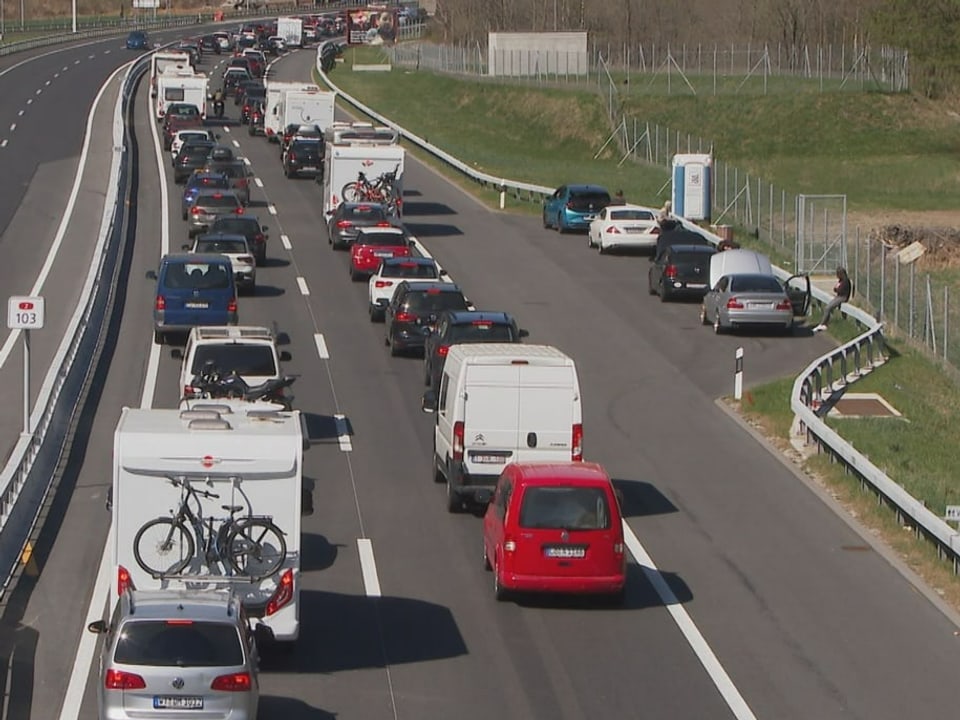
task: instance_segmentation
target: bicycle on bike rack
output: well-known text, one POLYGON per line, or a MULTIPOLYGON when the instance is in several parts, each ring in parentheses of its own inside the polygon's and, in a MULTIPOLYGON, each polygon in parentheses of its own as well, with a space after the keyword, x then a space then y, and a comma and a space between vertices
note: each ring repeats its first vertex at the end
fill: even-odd
POLYGON ((372 202, 386 205, 392 211, 396 210, 399 198, 397 191, 397 181, 399 169, 398 163, 392 171, 383 173, 371 181, 364 172, 360 171, 357 180, 346 184, 341 191, 341 196, 345 202, 372 202))
MULTIPOLYGON (((200 498, 219 499, 219 495, 209 491, 197 489, 183 476, 167 477, 171 484, 181 488, 181 502, 172 517, 158 517, 144 524, 134 537, 134 555, 141 568, 156 578, 179 576, 193 561, 199 561, 210 569, 220 564, 226 575, 248 577, 252 582, 271 576, 279 570, 286 557, 286 544, 283 531, 267 516, 252 515, 247 499, 247 514, 237 517, 244 505, 221 505, 229 514, 227 518, 204 517, 200 498)), ((233 486, 239 490, 239 478, 232 478, 233 486)))

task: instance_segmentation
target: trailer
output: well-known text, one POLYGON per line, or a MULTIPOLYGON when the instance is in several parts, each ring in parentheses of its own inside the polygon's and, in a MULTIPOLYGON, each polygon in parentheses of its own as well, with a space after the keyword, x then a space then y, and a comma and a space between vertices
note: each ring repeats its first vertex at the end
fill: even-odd
POLYGON ((284 128, 291 124, 315 125, 322 131, 334 122, 334 116, 336 93, 312 88, 307 90, 299 89, 286 89, 280 92, 272 107, 265 110, 265 131, 269 140, 283 134, 284 128))
POLYGON ((373 126, 359 123, 350 125, 338 123, 328 128, 325 133, 323 192, 324 214, 329 217, 344 200, 344 190, 349 185, 357 182, 361 173, 372 182, 384 173, 396 173, 392 194, 397 200, 395 209, 398 215, 402 213, 403 178, 405 151, 399 144, 399 135, 389 128, 373 126))
POLYGON ((187 401, 181 409, 124 408, 115 431, 113 478, 111 492, 112 531, 112 601, 127 588, 158 590, 233 590, 242 600, 255 631, 279 642, 294 642, 299 634, 299 613, 302 509, 303 505, 302 454, 309 441, 299 411, 279 411, 274 405, 239 401, 187 401))
POLYGON ((157 78, 164 73, 186 75, 193 75, 195 71, 191 63, 190 55, 184 51, 159 51, 151 54, 150 84, 151 90, 151 97, 157 97, 157 78))
POLYGON ((204 74, 181 74, 168 71, 159 75, 157 80, 156 111, 156 119, 161 120, 165 115, 168 107, 174 103, 184 103, 195 105, 199 110, 202 118, 206 118, 206 105, 209 88, 209 80, 204 74))

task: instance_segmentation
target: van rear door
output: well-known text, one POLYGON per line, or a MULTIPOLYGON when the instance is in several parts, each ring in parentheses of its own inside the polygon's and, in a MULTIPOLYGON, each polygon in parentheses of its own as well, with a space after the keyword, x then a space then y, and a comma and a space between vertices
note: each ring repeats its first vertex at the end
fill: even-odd
POLYGON ((519 405, 518 383, 520 375, 519 366, 469 365, 466 370, 464 417, 464 461, 468 473, 478 475, 499 475, 505 465, 515 460, 516 439, 518 435, 519 405))
POLYGON ((572 434, 573 423, 580 421, 574 418, 575 407, 578 402, 573 368, 568 366, 552 366, 520 365, 518 369, 519 418, 516 436, 513 441, 519 461, 556 460, 567 461, 571 459, 572 434))

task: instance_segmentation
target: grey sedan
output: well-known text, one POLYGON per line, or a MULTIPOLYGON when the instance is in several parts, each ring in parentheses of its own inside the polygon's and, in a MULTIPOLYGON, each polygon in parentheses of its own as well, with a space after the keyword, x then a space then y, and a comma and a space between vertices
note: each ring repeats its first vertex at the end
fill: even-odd
POLYGON ((704 297, 701 309, 701 322, 705 325, 712 325, 716 333, 743 327, 768 326, 788 333, 792 331, 794 319, 794 307, 784 287, 775 276, 760 274, 735 274, 721 277, 715 286, 704 297))

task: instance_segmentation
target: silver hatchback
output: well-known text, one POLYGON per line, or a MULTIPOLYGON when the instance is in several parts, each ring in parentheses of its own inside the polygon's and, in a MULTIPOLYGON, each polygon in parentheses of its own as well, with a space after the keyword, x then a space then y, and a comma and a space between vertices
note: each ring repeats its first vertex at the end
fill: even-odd
POLYGON ((200 189, 197 194, 187 214, 188 234, 190 238, 207 231, 219 215, 243 215, 244 209, 241 201, 233 190, 209 189, 200 189))
POLYGON ((257 716, 259 693, 255 642, 239 599, 231 592, 209 591, 128 591, 119 598, 110 623, 102 620, 91 623, 88 630, 105 635, 100 657, 100 677, 98 685, 99 717, 103 720, 197 717, 213 720, 254 720, 257 716))

